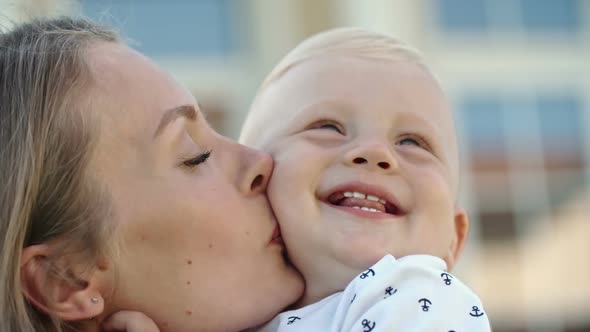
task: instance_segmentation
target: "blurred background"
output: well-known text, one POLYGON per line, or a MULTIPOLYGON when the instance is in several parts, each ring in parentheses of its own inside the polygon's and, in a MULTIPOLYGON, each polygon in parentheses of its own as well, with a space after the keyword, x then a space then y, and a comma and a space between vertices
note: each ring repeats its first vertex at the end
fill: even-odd
POLYGON ((397 37, 421 49, 442 81, 455 109, 462 151, 463 173, 462 203, 470 211, 472 226, 469 243, 456 273, 482 297, 495 332, 545 331, 558 332, 590 331, 590 114, 590 0, 215 0, 0 0, 0 24, 5 26, 41 15, 82 14, 117 27, 133 46, 153 58, 193 91, 214 127, 226 135, 235 138, 259 83, 281 56, 307 36, 336 26, 361 26, 397 37))

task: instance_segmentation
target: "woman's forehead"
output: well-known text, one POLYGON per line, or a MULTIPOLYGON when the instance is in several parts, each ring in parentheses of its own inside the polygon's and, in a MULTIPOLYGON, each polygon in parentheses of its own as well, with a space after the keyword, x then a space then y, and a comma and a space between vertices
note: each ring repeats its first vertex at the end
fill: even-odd
POLYGON ((195 105, 195 100, 191 93, 177 82, 167 73, 146 57, 123 45, 112 43, 105 43, 94 46, 89 55, 95 81, 95 85, 102 97, 100 104, 100 112, 106 121, 128 126, 127 131, 136 128, 142 131, 156 128, 161 118, 166 111, 182 105, 195 105))

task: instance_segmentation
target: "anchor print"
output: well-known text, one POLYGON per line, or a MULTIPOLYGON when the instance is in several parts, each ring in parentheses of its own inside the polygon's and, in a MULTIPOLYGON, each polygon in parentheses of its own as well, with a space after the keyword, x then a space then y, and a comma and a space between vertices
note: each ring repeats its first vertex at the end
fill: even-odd
POLYGON ((373 269, 368 269, 367 271, 362 273, 360 276, 361 279, 365 279, 370 276, 375 276, 375 273, 373 269))
POLYGON ((390 286, 385 289, 385 294, 384 299, 396 293, 397 291, 397 289, 394 289, 390 286))
POLYGON ((443 279, 444 280, 446 285, 451 285, 451 281, 453 278, 453 276, 447 273, 441 273, 441 275, 440 275, 443 279))
POLYGON ((363 332, 371 332, 375 327, 376 323, 374 322, 372 322, 366 319, 363 319, 362 323, 363 327, 363 332))
POLYGON ((288 317, 288 320, 287 325, 291 325, 292 324, 298 320, 302 319, 301 318, 297 316, 292 316, 288 317))
POLYGON ((429 309, 432 304, 433 303, 429 300, 425 298, 423 298, 418 301, 420 303, 422 303, 422 310, 426 312, 430 310, 429 309))
POLYGON ((482 311, 477 307, 479 306, 473 306, 472 308, 472 312, 470 312, 470 315, 474 317, 479 317, 484 315, 483 311, 482 311))

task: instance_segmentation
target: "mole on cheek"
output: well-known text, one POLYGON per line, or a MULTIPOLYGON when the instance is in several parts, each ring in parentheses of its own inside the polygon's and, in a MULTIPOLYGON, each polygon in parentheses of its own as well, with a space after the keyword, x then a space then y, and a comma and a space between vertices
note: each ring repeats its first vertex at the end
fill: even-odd
POLYGON ((191 281, 187 281, 186 283, 187 285, 191 285, 191 281))
POLYGON ((192 311, 190 310, 186 310, 185 312, 187 316, 191 316, 192 315, 192 311))
POLYGON ((213 244, 211 243, 209 243, 208 246, 209 249, 213 248, 213 244))
POLYGON ((186 265, 191 265, 192 264, 192 260, 191 259, 187 259, 186 263, 188 264, 186 265))

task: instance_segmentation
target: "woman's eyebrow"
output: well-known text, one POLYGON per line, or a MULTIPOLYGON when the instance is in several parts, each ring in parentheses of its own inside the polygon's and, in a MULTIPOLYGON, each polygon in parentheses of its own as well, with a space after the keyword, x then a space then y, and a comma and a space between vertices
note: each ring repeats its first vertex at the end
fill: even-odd
POLYGON ((157 138, 165 128, 166 126, 175 120, 180 117, 184 117, 187 119, 194 121, 197 119, 198 114, 193 105, 183 105, 165 111, 157 128, 154 134, 154 138, 157 138))

